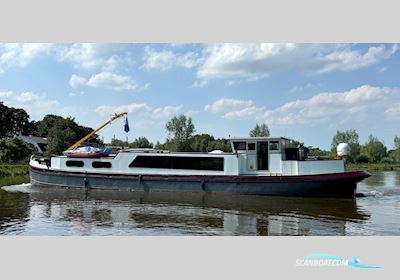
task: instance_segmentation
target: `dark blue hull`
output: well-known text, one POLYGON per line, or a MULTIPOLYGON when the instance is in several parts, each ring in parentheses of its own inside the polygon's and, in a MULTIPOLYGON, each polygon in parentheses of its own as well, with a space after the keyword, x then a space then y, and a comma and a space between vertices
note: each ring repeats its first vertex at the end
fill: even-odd
POLYGON ((258 195, 291 196, 343 197, 355 197, 356 184, 363 179, 369 177, 369 173, 363 171, 329 174, 297 176, 226 176, 170 175, 101 174, 97 173, 63 172, 31 167, 29 171, 32 185, 78 188, 97 189, 116 189, 150 191, 207 192, 208 193, 223 192, 258 195))

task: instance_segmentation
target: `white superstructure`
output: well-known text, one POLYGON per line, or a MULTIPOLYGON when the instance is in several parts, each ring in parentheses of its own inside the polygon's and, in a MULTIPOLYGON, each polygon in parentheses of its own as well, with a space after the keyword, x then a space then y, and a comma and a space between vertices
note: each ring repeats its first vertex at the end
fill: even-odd
POLYGON ((174 153, 152 149, 135 149, 125 150, 110 156, 98 158, 69 158, 65 156, 52 157, 50 164, 31 160, 31 166, 54 170, 78 172, 99 173, 105 174, 110 173, 130 174, 191 175, 262 175, 279 176, 324 174, 344 172, 344 161, 339 159, 309 159, 304 154, 304 150, 300 148, 289 148, 290 140, 282 137, 255 137, 251 138, 237 138, 231 139, 233 153, 214 152, 206 153, 192 153, 188 152, 174 153))

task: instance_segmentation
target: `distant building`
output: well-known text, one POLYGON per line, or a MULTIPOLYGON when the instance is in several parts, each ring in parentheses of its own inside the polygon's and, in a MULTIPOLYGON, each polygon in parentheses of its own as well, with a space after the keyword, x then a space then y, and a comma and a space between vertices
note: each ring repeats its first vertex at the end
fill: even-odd
POLYGON ((34 136, 19 135, 17 138, 27 143, 32 145, 34 147, 36 155, 37 154, 43 154, 46 150, 48 142, 46 138, 34 136))

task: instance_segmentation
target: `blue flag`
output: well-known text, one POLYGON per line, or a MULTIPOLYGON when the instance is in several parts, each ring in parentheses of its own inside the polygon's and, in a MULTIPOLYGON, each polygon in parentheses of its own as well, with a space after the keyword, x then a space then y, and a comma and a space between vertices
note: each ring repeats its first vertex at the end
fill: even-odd
POLYGON ((128 133, 130 129, 129 130, 129 125, 127 117, 126 117, 125 121, 124 130, 127 134, 128 133))

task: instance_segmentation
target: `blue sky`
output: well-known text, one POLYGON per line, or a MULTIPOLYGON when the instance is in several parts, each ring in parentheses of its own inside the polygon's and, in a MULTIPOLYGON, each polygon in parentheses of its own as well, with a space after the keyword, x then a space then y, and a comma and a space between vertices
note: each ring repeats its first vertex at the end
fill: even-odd
POLYGON ((192 117, 198 133, 210 133, 217 137, 248 136, 249 131, 257 123, 267 122, 272 136, 285 136, 303 141, 308 145, 329 148, 332 138, 336 131, 354 128, 359 132, 361 144, 365 142, 369 134, 377 135, 389 148, 393 148, 393 137, 400 134, 400 53, 398 44, 11 44, 0 44, 0 100, 9 106, 24 108, 35 121, 47 114, 55 114, 74 117, 80 124, 95 128, 107 120, 115 112, 128 111, 131 130, 127 135, 123 130, 123 120, 117 121, 99 134, 108 142, 113 135, 121 139, 145 136, 154 142, 158 140, 162 142, 166 139, 165 124, 171 117, 182 113, 192 117))

